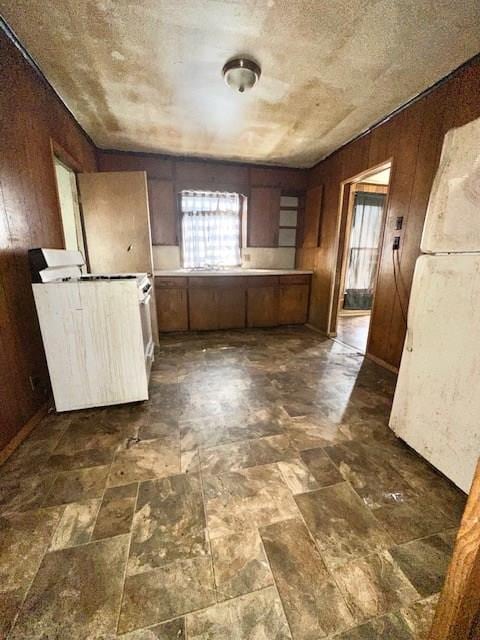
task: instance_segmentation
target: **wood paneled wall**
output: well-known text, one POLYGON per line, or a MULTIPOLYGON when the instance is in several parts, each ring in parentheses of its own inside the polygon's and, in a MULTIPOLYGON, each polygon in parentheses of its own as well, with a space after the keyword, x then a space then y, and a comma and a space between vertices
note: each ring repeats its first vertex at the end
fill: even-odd
MULTIPOLYGON (((153 244, 164 245, 178 245, 176 197, 182 189, 219 190, 232 191, 255 197, 261 191, 267 193, 266 202, 270 202, 277 192, 302 194, 307 187, 308 171, 299 169, 275 168, 233 163, 198 160, 190 160, 157 154, 149 154, 108 151, 99 151, 97 156, 99 171, 146 170, 149 188, 152 235, 153 244)), ((249 246, 273 246, 272 217, 271 207, 263 202, 261 207, 254 207, 247 217, 249 246)))
POLYGON ((49 387, 46 363, 31 288, 27 249, 40 246, 62 248, 63 240, 50 142, 51 137, 77 160, 84 171, 96 170, 95 150, 63 105, 50 88, 31 67, 4 33, 0 30, 0 120, 1 140, 0 163, 0 449, 13 438, 35 414, 45 401, 45 391, 49 387), (37 388, 32 389, 29 377, 34 378, 37 388))
POLYGON ((373 312, 368 354, 394 367, 399 367, 405 334, 405 327, 393 278, 392 243, 394 235, 402 236, 399 254, 403 306, 407 307, 415 262, 418 255, 425 213, 432 182, 437 168, 444 134, 452 127, 460 126, 480 116, 480 61, 478 57, 432 91, 362 137, 347 145, 313 168, 309 175, 309 188, 321 186, 323 191, 319 248, 300 248, 297 259, 298 267, 314 268, 310 315, 310 323, 325 331, 330 331, 329 315, 336 269, 342 183, 392 158, 392 169, 387 209, 383 249, 380 260, 378 281, 373 312), (404 216, 403 230, 399 232, 395 230, 396 216, 404 216))

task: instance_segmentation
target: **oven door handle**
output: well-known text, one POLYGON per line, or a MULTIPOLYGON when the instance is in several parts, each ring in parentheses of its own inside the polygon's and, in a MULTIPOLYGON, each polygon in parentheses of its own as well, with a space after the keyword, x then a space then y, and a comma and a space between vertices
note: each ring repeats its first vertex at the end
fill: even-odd
POLYGON ((151 293, 149 293, 140 301, 140 305, 141 304, 145 305, 149 303, 151 299, 151 293))

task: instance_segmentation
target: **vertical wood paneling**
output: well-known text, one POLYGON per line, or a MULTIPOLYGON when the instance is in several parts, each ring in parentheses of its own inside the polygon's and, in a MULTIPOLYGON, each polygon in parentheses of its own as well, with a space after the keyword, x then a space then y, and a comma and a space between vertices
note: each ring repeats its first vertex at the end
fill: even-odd
POLYGON ((322 185, 309 189, 306 194, 305 211, 304 215, 303 228, 302 248, 313 248, 318 246, 320 238, 319 237, 319 228, 321 216, 322 196, 322 185))
POLYGON ((61 103, 51 90, 28 64, 19 51, 1 31, 0 36, 0 125, 2 133, 2 150, 0 154, 0 428, 0 448, 4 447, 36 412, 45 400, 45 392, 48 388, 48 373, 31 288, 27 252, 29 248, 43 246, 62 248, 62 231, 57 202, 55 176, 51 155, 50 138, 54 139, 76 159, 85 171, 95 171, 96 165, 94 149, 61 103), (32 390, 29 379, 32 375, 40 381, 36 390, 32 390))
POLYGON ((420 241, 429 194, 438 163, 444 134, 452 127, 462 125, 480 116, 480 61, 474 60, 471 64, 461 70, 446 82, 358 140, 351 143, 311 169, 309 176, 309 187, 322 185, 324 190, 320 246, 313 256, 299 251, 297 264, 315 264, 311 295, 310 322, 324 331, 328 330, 329 301, 336 274, 336 254, 339 225, 339 208, 342 182, 390 159, 393 161, 383 246, 380 262, 377 288, 372 316, 369 350, 371 355, 393 367, 399 367, 405 333, 405 325, 394 283, 391 244, 395 235, 401 235, 401 246, 399 254, 401 285, 404 290, 404 307, 406 311, 415 262, 420 252, 420 241), (396 216, 404 216, 404 228, 399 232, 394 229, 396 216))

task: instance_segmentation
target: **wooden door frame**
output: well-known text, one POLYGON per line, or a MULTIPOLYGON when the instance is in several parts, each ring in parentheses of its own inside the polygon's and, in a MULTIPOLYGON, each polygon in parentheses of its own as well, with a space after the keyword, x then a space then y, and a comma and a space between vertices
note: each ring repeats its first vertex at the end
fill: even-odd
MULTIPOLYGON (((336 237, 335 260, 335 269, 333 281, 331 286, 327 330, 327 335, 335 338, 339 311, 339 302, 342 272, 346 251, 346 243, 348 235, 347 228, 348 222, 351 218, 350 206, 353 202, 352 193, 352 184, 359 182, 384 169, 390 168, 390 178, 383 211, 381 232, 380 232, 379 255, 374 280, 374 288, 371 313, 371 317, 373 317, 375 307, 376 293, 381 257, 383 251, 386 222, 394 167, 394 158, 392 157, 340 182, 340 196, 338 210, 338 217, 336 237)), ((371 331, 371 323, 370 321, 365 353, 368 353, 371 331)))
POLYGON ((75 181, 77 189, 77 195, 80 218, 80 222, 83 235, 85 253, 84 258, 88 272, 90 268, 88 253, 88 249, 86 241, 85 227, 77 175, 83 172, 83 168, 80 162, 75 158, 54 139, 50 137, 50 150, 53 174, 56 188, 55 195, 57 206, 57 212, 61 230, 63 247, 65 250, 65 239, 58 184, 55 164, 57 159, 75 174, 75 181))
POLYGON ((480 460, 479 460, 467 503, 456 539, 455 545, 446 578, 436 610, 428 640, 475 640, 479 637, 480 625, 480 460))

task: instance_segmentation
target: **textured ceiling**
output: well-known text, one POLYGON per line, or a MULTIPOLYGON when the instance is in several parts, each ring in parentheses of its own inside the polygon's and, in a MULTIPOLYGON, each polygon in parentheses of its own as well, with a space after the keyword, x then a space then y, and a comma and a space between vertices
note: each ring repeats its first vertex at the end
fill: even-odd
POLYGON ((86 131, 100 147, 201 156, 308 167, 447 74, 480 50, 480 2, 473 0, 61 0, 0 0, 1 13, 86 131), (262 76, 256 88, 245 95, 236 94, 224 84, 220 73, 225 60, 238 53, 250 54, 262 65, 262 76))

